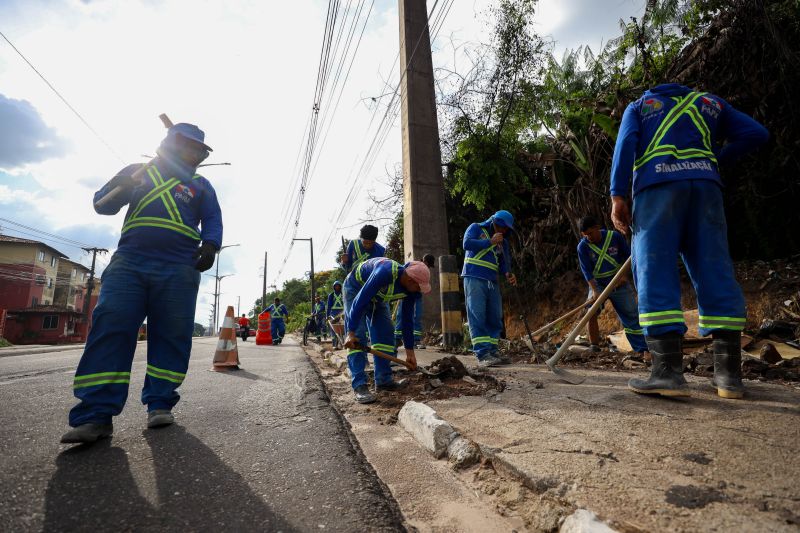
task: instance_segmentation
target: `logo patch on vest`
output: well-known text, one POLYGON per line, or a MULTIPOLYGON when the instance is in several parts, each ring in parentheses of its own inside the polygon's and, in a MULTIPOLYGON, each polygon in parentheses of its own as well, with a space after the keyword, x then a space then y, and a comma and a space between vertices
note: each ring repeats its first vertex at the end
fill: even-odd
POLYGON ((193 198, 195 194, 193 190, 190 186, 183 184, 178 184, 175 188, 174 197, 179 200, 183 201, 185 203, 190 203, 193 198))
POLYGON ((713 118, 717 118, 722 109, 722 105, 715 99, 704 96, 702 96, 701 99, 702 104, 701 105, 700 111, 709 115, 713 117, 713 118))
POLYGON ((641 115, 644 116, 650 115, 659 111, 663 110, 663 104, 660 100, 653 98, 644 100, 642 107, 641 115))

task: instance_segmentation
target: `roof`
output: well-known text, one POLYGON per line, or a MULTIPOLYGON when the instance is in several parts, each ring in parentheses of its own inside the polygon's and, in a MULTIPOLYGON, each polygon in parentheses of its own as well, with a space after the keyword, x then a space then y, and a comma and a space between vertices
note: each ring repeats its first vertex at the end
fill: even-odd
POLYGON ((74 260, 68 258, 64 258, 64 262, 71 264, 84 270, 87 272, 90 272, 90 268, 74 260))
POLYGON ((67 254, 64 254, 58 250, 42 242, 34 240, 0 234, 0 245, 4 242, 19 244, 42 246, 57 254, 59 256, 63 258, 68 258, 67 254))
POLYGON ((84 314, 80 311, 77 311, 69 308, 51 305, 40 305, 38 306, 19 309, 8 310, 8 313, 42 313, 59 314, 66 313, 79 315, 84 314))

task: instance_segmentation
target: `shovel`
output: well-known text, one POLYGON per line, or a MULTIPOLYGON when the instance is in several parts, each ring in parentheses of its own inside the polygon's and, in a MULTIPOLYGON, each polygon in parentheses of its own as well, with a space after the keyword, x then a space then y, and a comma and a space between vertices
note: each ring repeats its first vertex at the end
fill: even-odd
POLYGON ((376 350, 374 348, 358 345, 353 348, 367 352, 373 355, 396 363, 401 365, 412 371, 417 371, 429 377, 436 377, 441 373, 434 373, 420 366, 412 364, 406 361, 376 350))
POLYGON ((597 312, 622 279, 630 270, 631 258, 629 257, 589 309, 576 326, 570 333, 553 356, 546 361, 547 366, 560 378, 572 384, 579 384, 585 381, 585 377, 576 375, 569 372, 556 366, 569 347, 588 322, 597 312))

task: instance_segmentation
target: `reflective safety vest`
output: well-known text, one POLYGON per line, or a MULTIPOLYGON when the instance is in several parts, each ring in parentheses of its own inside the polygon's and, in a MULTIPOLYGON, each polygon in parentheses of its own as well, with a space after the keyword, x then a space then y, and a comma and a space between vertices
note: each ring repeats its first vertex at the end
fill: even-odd
MULTIPOLYGON (((379 298, 385 302, 391 302, 404 299, 407 295, 405 292, 395 293, 395 286, 399 277, 399 265, 397 262, 386 259, 392 262, 392 280, 388 285, 386 289, 380 291, 376 294, 376 298, 379 298)), ((365 282, 363 278, 361 267, 364 265, 359 265, 356 271, 355 276, 356 280, 363 286, 365 282)))
POLYGON ((353 251, 355 256, 354 260, 353 267, 354 268, 370 258, 369 253, 361 248, 360 239, 356 239, 352 241, 353 243, 353 251))
POLYGON ((650 143, 643 154, 635 161, 634 170, 638 170, 650 160, 659 156, 670 155, 680 160, 685 160, 699 158, 707 158, 716 164, 717 160, 711 146, 711 133, 707 124, 696 104, 697 100, 708 93, 691 92, 682 98, 673 97, 677 103, 664 117, 650 143), (689 117, 701 135, 704 148, 694 148, 680 149, 673 145, 661 144, 667 133, 683 115, 689 117))
POLYGON ((598 256, 593 272, 593 277, 600 279, 610 277, 616 274, 621 265, 610 256, 607 251, 612 240, 614 232, 608 229, 602 249, 593 244, 587 240, 586 242, 591 250, 593 250, 598 256), (609 271, 600 273, 600 270, 604 261, 613 267, 613 269, 609 271))
POLYGON ((343 293, 337 294, 334 291, 333 295, 334 299, 333 298, 333 303, 331 307, 331 310, 340 310, 344 309, 343 298, 343 293))
MULTIPOLYGON (((492 245, 478 252, 474 256, 465 258, 465 263, 467 263, 488 268, 496 272, 499 270, 498 263, 499 265, 499 260, 495 245, 492 245), (494 263, 482 259, 490 253, 492 253, 494 258, 494 263)), ((482 232, 487 239, 491 238, 488 232, 485 228, 482 228, 482 232)))
MULTIPOLYGON (((173 189, 182 182, 178 179, 173 177, 168 180, 164 179, 155 165, 149 165, 146 171, 153 184, 154 188, 141 198, 135 208, 129 211, 121 231, 122 234, 135 227, 158 227, 174 231, 200 242, 201 238, 196 228, 184 224, 177 206, 173 197, 173 189), (141 211, 151 203, 158 200, 162 202, 166 210, 166 217, 150 216, 141 216, 141 211)), ((195 175, 193 179, 197 179, 200 175, 195 175)))

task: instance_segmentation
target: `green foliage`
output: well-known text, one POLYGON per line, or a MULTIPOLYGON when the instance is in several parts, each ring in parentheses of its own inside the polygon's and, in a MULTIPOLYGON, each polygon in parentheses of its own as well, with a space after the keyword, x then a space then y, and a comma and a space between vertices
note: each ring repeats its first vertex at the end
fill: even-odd
POLYGON ((13 346, 11 343, 4 338, 2 337, 0 337, 0 348, 4 347, 8 347, 13 346))
POLYGON ((311 306, 309 301, 303 301, 293 306, 289 311, 290 316, 286 325, 287 331, 293 331, 302 330, 305 324, 306 319, 311 313, 311 306))
POLYGON ((196 337, 201 337, 205 335, 205 327, 200 324, 195 322, 194 325, 193 336, 196 337))

